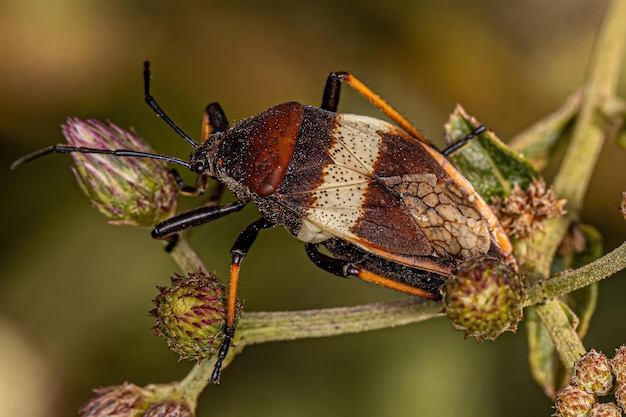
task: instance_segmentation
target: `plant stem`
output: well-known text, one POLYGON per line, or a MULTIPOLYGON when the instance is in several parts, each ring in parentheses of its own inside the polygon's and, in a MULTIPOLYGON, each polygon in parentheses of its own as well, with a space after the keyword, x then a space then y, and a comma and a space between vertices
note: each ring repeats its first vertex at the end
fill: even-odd
POLYGON ((596 39, 586 82, 582 92, 580 109, 573 132, 571 142, 557 176, 554 181, 554 188, 557 196, 568 200, 566 208, 570 215, 548 221, 544 233, 540 233, 528 247, 532 248, 526 263, 532 265, 532 269, 543 277, 548 276, 552 259, 572 220, 577 220, 590 179, 605 138, 604 120, 599 116, 599 109, 604 101, 614 95, 623 58, 624 44, 626 40, 626 2, 622 0, 613 0, 609 5, 603 24, 596 39))
MULTIPOLYGON (((577 221, 587 188, 600 151, 607 135, 606 122, 599 114, 602 103, 613 96, 616 88, 626 37, 626 0, 613 0, 606 11, 604 21, 596 39, 586 82, 582 91, 580 110, 576 119, 571 141, 559 171, 554 181, 554 189, 557 197, 567 199, 568 215, 547 221, 543 233, 536 233, 534 238, 519 252, 526 252, 519 260, 522 267, 531 279, 531 283, 536 284, 549 276, 551 264, 556 252, 572 221, 577 221)), ((574 363, 585 350, 583 345, 559 302, 553 298, 536 308, 542 322, 554 342, 561 361, 567 370, 571 371, 574 363)), ((554 280, 545 281, 546 290, 551 296, 555 296, 568 288, 583 285, 593 279, 599 279, 610 274, 609 268, 592 278, 593 267, 586 267, 578 270, 576 275, 570 274, 562 275, 554 280)), ((541 297, 547 297, 534 286, 528 300, 536 301, 541 297)))
POLYGON ((567 372, 571 374, 573 370, 574 363, 585 353, 585 349, 578 335, 572 325, 559 300, 555 299, 554 298, 542 305, 536 306, 536 310, 540 317, 541 321, 548 331, 555 345, 562 363, 567 372))
POLYGON ((247 345, 263 342, 329 336, 368 331, 419 322, 441 315, 441 305, 436 303, 421 299, 412 298, 389 302, 376 303, 358 306, 287 312, 257 312, 245 314, 238 325, 238 336, 235 343, 247 345))
MULTIPOLYGON (((224 362, 223 369, 231 362, 235 355, 242 351, 245 346, 264 342, 328 336, 367 331, 419 322, 442 315, 440 304, 421 299, 411 298, 396 301, 370 304, 358 306, 287 312, 255 312, 247 313, 239 320, 234 344, 224 362)), ((186 377, 178 383, 177 392, 191 404, 195 405, 197 398, 207 385, 215 363, 215 357, 195 364, 186 377)), ((207 270, 200 259, 185 239, 182 236, 170 254, 179 267, 184 271, 207 270)))
POLYGON ((547 299, 560 296, 584 287, 608 277, 626 268, 626 242, 622 245, 595 261, 573 271, 565 271, 560 273, 545 281, 537 283, 527 290, 525 306, 536 305, 542 303, 547 299))

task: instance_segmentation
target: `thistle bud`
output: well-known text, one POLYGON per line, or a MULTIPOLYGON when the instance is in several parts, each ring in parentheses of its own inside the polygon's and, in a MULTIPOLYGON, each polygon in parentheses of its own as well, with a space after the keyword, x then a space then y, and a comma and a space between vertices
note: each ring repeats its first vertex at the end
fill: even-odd
POLYGON ((172 400, 166 400, 164 401, 156 402, 150 406, 142 416, 143 417, 192 417, 195 415, 191 410, 187 404, 180 402, 172 400))
POLYGON ((148 407, 155 395, 154 386, 150 386, 143 388, 130 383, 125 383, 122 385, 99 388, 94 390, 97 395, 91 399, 81 407, 79 411, 82 417, 104 417, 108 416, 129 417, 136 417, 141 416, 148 407))
POLYGON ((159 287, 160 293, 153 301, 157 307, 150 313, 157 318, 156 333, 166 339, 169 348, 180 355, 181 360, 193 358, 199 360, 212 356, 216 353, 223 339, 223 331, 225 324, 227 297, 225 287, 217 277, 199 272, 189 273, 187 277, 177 275, 171 279, 171 285, 167 287, 159 287))
POLYGON ((568 385, 556 394, 555 416, 562 417, 583 417, 587 416, 592 407, 595 402, 595 398, 592 394, 588 393, 576 386, 568 385))
POLYGON ((626 345, 622 345, 616 349, 615 355, 609 362, 617 383, 622 385, 626 384, 626 345))
POLYGON ((589 393, 600 396, 608 394, 611 390, 613 386, 613 376, 610 367, 608 358, 602 353, 592 349, 585 354, 575 363, 573 375, 571 377, 570 383, 579 387, 589 393))
POLYGON ((454 328, 465 332, 466 337, 473 336, 480 342, 484 339, 493 340, 506 331, 516 332, 518 323, 523 317, 523 289, 520 278, 510 267, 493 258, 483 257, 468 260, 458 268, 457 273, 449 279, 442 289, 444 295, 442 302, 446 314, 452 319, 454 328))
MULTIPOLYGON (((163 161, 146 158, 113 156, 100 154, 75 152, 71 154, 75 163, 74 174, 81 188, 98 210, 110 219, 111 224, 138 226, 151 226, 174 215, 178 194, 177 186, 168 171, 167 166, 163 161)), ((69 146, 105 149, 127 149, 150 153, 154 153, 152 148, 132 130, 126 131, 109 122, 108 124, 92 119, 84 121, 76 118, 71 118, 61 128, 69 146)))
POLYGON ((622 415, 621 410, 614 403, 608 402, 610 403, 598 403, 594 404, 590 411, 588 415, 590 417, 621 417, 622 415))
POLYGON ((626 384, 622 383, 618 383, 617 388, 614 393, 615 399, 617 404, 622 410, 626 412, 626 384))

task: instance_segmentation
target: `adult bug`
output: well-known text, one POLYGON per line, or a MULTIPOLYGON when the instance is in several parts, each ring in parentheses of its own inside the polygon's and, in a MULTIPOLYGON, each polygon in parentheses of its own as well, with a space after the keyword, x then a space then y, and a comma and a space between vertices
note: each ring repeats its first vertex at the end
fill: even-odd
POLYGON ((465 178, 444 157, 484 129, 480 127, 458 144, 439 152, 399 113, 352 75, 344 72, 331 73, 327 80, 320 108, 289 102, 280 104, 230 127, 223 111, 217 103, 208 104, 205 112, 201 143, 197 143, 182 131, 163 111, 151 95, 149 65, 144 63, 145 100, 154 111, 194 148, 188 162, 177 158, 123 149, 97 149, 55 145, 27 155, 14 163, 12 168, 47 154, 76 152, 109 154, 122 157, 144 157, 164 160, 187 167, 199 176, 195 187, 184 187, 187 192, 199 194, 204 191, 207 177, 215 179, 227 187, 237 199, 232 203, 219 206, 197 208, 180 214, 155 226, 152 237, 172 240, 179 232, 240 210, 252 200, 257 204, 262 217, 245 228, 232 247, 226 325, 212 380, 218 382, 221 366, 235 333, 235 313, 240 264, 261 230, 280 224, 305 244, 307 255, 318 267, 341 277, 353 276, 415 296, 436 300, 441 298, 439 288, 463 260, 483 255, 492 255, 515 268, 511 244, 494 214, 465 178), (366 116, 337 113, 341 84, 345 82, 368 99, 397 125, 366 116))

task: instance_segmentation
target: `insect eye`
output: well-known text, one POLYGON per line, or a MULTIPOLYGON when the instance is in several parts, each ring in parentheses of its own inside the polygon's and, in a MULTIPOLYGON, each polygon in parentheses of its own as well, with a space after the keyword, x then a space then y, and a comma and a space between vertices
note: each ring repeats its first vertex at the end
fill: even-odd
POLYGON ((193 171, 198 174, 202 174, 206 171, 204 162, 200 161, 199 161, 195 163, 193 167, 193 171))

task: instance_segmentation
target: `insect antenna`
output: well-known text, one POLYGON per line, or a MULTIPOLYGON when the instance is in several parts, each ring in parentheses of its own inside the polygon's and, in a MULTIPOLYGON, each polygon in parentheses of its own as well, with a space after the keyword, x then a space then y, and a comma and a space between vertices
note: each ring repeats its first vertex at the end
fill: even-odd
POLYGON ((144 89, 145 101, 156 114, 161 118, 179 135, 195 148, 199 145, 192 139, 168 117, 162 109, 158 104, 150 92, 150 66, 149 61, 144 61, 144 89))
POLYGON ((142 157, 161 160, 177 164, 189 168, 189 162, 177 158, 163 155, 155 154, 133 150, 121 149, 102 149, 83 147, 76 147, 64 145, 53 145, 39 150, 20 158, 12 163, 10 168, 14 170, 22 165, 40 157, 53 153, 70 153, 74 152, 83 153, 106 154, 124 157, 142 157))

